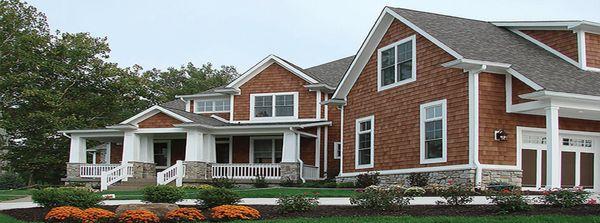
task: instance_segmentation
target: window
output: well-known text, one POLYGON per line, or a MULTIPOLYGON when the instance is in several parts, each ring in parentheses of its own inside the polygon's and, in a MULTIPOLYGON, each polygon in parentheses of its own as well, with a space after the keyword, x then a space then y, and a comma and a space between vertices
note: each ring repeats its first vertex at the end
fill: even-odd
POLYGON ((334 142, 334 149, 333 153, 334 159, 340 159, 341 157, 341 143, 339 142, 334 142))
POLYGON ((288 93, 257 94, 251 94, 251 102, 252 106, 250 107, 251 119, 270 118, 297 118, 298 108, 298 92, 290 92, 288 93))
POLYGON ((374 129, 373 131, 374 123, 374 119, 373 115, 368 117, 362 118, 356 120, 356 140, 355 163, 355 168, 372 168, 374 161, 374 129))
POLYGON ((384 47, 378 50, 378 90, 380 91, 404 84, 412 82, 416 80, 416 44, 415 37, 414 35, 384 47))
POLYGON ((258 138, 256 139, 252 139, 252 148, 251 155, 253 163, 280 163, 282 158, 282 152, 283 140, 280 138, 258 138))
POLYGON ((431 163, 446 162, 447 153, 446 148, 446 99, 421 105, 420 110, 421 122, 420 126, 421 130, 421 139, 420 148, 421 164, 431 163))
POLYGON ((563 138, 562 145, 567 146, 583 147, 592 148, 592 140, 590 139, 572 138, 563 138))
POLYGON ((205 113, 220 112, 229 112, 230 108, 230 100, 225 98, 221 99, 217 99, 206 99, 198 100, 196 101, 195 112, 205 113))
POLYGON ((167 167, 171 165, 170 162, 170 148, 171 146, 169 141, 155 141, 153 146, 154 148, 154 163, 155 161, 157 167, 167 167))

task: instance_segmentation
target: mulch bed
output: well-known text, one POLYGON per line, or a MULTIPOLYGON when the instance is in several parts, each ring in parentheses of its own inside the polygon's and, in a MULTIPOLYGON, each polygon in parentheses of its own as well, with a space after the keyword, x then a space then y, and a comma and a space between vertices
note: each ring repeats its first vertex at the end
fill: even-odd
MULTIPOLYGON (((280 214, 277 210, 277 206, 269 205, 256 205, 251 206, 259 210, 263 219, 289 218, 306 217, 328 217, 351 216, 492 216, 499 215, 496 207, 492 205, 476 205, 454 206, 424 205, 407 206, 402 209, 397 211, 382 211, 361 209, 355 206, 318 206, 316 210, 302 213, 294 213, 280 214)), ((600 205, 584 205, 572 208, 561 208, 542 205, 534 205, 532 210, 525 212, 514 213, 510 215, 570 215, 575 216, 596 215, 600 214, 600 205)), ((45 214, 51 209, 47 208, 28 208, 26 209, 17 209, 0 211, 0 213, 8 215, 20 220, 27 221, 43 221, 45 214)), ((113 211, 118 207, 116 206, 102 206, 102 208, 113 211)), ((204 215, 208 215, 208 211, 203 211, 204 215)), ((186 206, 190 208, 196 206, 186 206)))

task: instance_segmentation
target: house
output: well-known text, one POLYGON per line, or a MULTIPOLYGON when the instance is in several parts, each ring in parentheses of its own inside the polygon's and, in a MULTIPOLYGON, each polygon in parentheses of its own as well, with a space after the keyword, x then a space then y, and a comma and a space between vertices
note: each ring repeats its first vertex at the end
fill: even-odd
POLYGON ((487 22, 397 8, 386 7, 365 40, 328 104, 342 105, 342 163, 338 181, 353 180, 358 174, 374 171, 381 173, 381 180, 386 183, 404 183, 406 178, 414 173, 427 173, 430 183, 447 184, 451 179, 454 183, 484 187, 495 182, 504 182, 533 189, 581 186, 599 191, 600 184, 600 24, 584 21, 487 22))
POLYGON ((446 184, 450 182, 479 187, 501 182, 513 184, 530 190, 579 186, 600 191, 600 40, 600 24, 586 21, 533 21, 487 22, 398 8, 385 7, 355 56, 304 69, 276 56, 270 55, 228 85, 196 94, 178 96, 176 100, 152 107, 118 124, 103 129, 62 131, 72 140, 66 181, 100 181, 103 187, 132 178, 156 178, 158 185, 174 181, 179 185, 184 182, 192 183, 225 177, 246 181, 262 176, 273 182, 292 180, 316 180, 335 177, 339 181, 354 181, 359 174, 378 172, 383 184, 406 184, 410 176, 417 173, 426 175, 430 183, 446 184), (110 141, 110 164, 90 164, 85 158, 86 140, 110 141))
POLYGON ((338 175, 339 158, 334 151, 339 151, 340 121, 340 110, 323 104, 332 95, 353 57, 348 57, 305 69, 274 55, 269 55, 229 84, 191 95, 179 95, 175 100, 151 107, 122 122, 102 129, 60 131, 71 139, 70 154, 65 182, 70 183, 76 182, 94 184, 100 183, 103 190, 118 182, 135 179, 164 184, 174 181, 178 184, 209 182, 213 178, 229 178, 241 183, 248 182, 258 176, 274 183, 290 180, 301 181, 332 178, 338 175), (87 147, 89 140, 102 143, 92 148, 87 147))

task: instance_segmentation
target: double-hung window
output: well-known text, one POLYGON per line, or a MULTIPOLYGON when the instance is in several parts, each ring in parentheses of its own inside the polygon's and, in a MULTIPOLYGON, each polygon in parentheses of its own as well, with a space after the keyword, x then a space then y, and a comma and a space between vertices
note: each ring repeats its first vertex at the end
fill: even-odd
POLYGON ((257 138, 252 140, 252 163, 280 163, 282 158, 282 154, 283 140, 280 138, 257 138))
POLYGON ((374 116, 371 116, 362 118, 356 120, 356 133, 355 138, 356 142, 355 157, 355 168, 372 168, 374 165, 374 116))
POLYGON ((227 98, 209 98, 205 99, 202 99, 196 100, 195 112, 202 113, 206 113, 229 112, 230 108, 230 100, 227 98))
POLYGON ((420 108, 420 158, 421 164, 445 162, 447 161, 446 136, 447 129, 446 110, 446 99, 443 100, 422 104, 420 108))
POLYGON ((378 50, 378 90, 380 91, 404 84, 412 82, 416 80, 416 41, 414 35, 384 47, 383 47, 378 50))
POLYGON ((251 94, 251 119, 257 119, 280 118, 297 118, 298 114, 298 92, 289 92, 287 93, 256 94, 251 94))

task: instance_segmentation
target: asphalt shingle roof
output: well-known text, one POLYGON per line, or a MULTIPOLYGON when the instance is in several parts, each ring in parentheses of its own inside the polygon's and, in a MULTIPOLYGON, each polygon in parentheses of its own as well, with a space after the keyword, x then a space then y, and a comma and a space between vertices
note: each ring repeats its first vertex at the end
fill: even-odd
POLYGON ((354 58, 354 56, 350 56, 344 58, 333 61, 323 64, 311 67, 304 70, 306 74, 310 75, 315 77, 322 82, 333 87, 337 87, 354 58))
POLYGON ((511 64, 511 68, 515 70, 547 90, 562 92, 600 96, 600 72, 584 71, 512 32, 504 28, 496 26, 489 22, 468 19, 398 8, 390 8, 395 12, 405 18, 467 59, 479 60, 511 64))

